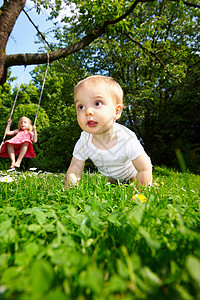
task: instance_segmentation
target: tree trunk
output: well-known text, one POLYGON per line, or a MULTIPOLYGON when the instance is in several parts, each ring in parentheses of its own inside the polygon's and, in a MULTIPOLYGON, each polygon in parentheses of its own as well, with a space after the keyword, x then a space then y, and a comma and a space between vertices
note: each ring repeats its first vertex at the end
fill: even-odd
POLYGON ((0 17, 0 84, 4 83, 6 80, 7 68, 5 68, 5 60, 6 56, 5 55, 5 51, 8 40, 16 21, 18 17, 25 5, 26 1, 27 0, 11 0, 9 1, 4 1, 4 3, 2 7, 1 6, 0 17))

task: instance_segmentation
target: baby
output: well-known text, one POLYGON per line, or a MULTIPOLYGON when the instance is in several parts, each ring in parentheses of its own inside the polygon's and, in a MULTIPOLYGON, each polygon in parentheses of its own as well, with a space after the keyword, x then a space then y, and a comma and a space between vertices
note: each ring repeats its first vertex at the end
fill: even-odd
POLYGON ((79 82, 74 89, 74 99, 76 110, 78 123, 83 131, 80 138, 77 142, 74 149, 72 160, 65 176, 66 185, 73 185, 78 183, 81 178, 85 162, 89 157, 96 166, 101 174, 108 177, 110 182, 118 181, 128 181, 132 182, 136 179, 137 185, 146 186, 152 184, 152 168, 151 161, 133 131, 115 122, 120 118, 123 107, 123 92, 119 84, 113 78, 99 75, 95 75, 87 78, 79 82))

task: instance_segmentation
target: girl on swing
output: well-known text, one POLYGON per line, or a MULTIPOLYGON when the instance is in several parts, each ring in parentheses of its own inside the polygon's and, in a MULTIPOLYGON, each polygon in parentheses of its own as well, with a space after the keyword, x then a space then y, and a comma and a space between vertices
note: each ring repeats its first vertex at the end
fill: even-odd
POLYGON ((23 116, 23 117, 20 118, 18 125, 18 129, 13 130, 9 130, 12 122, 11 118, 8 119, 5 133, 10 136, 15 135, 14 137, 4 142, 4 143, 0 152, 0 157, 7 158, 9 157, 11 161, 11 165, 10 168, 13 169, 16 167, 19 168, 21 164, 23 157, 35 158, 35 154, 33 149, 32 142, 35 143, 37 142, 37 135, 36 126, 32 126, 31 121, 29 118, 23 116), (16 161, 15 160, 15 155, 19 155, 16 161))

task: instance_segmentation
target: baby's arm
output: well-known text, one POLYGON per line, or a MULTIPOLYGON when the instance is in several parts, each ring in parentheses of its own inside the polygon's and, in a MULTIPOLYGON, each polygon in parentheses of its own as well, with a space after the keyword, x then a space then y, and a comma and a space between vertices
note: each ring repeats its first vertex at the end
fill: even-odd
POLYGON ((33 126, 33 135, 32 139, 33 143, 36 143, 37 141, 37 135, 36 126, 33 126))
POLYGON ((85 162, 77 159, 74 157, 73 156, 69 167, 65 176, 65 187, 67 187, 69 185, 75 185, 80 181, 82 174, 85 162))
POLYGON ((141 185, 144 186, 151 185, 152 183, 152 167, 150 159, 146 153, 144 152, 141 154, 134 160, 132 162, 134 166, 138 172, 136 176, 137 184, 137 186, 141 185))
POLYGON ((9 136, 15 135, 18 131, 18 129, 12 130, 11 132, 10 128, 12 121, 10 117, 7 122, 6 133, 6 135, 11 135, 9 136))

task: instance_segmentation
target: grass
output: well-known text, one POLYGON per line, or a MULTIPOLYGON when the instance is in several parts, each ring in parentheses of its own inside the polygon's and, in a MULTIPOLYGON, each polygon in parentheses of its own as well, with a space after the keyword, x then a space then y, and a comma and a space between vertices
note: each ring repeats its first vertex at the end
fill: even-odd
POLYGON ((63 187, 64 174, 57 174, 34 172, 25 172, 18 174, 9 174, 1 171, 0 196, 0 299, 9 299, 32 300, 43 299, 47 300, 62 299, 94 300, 133 299, 200 299, 200 237, 199 230, 200 176, 186 173, 178 173, 172 170, 157 167, 154 172, 154 185, 150 188, 141 188, 137 190, 135 186, 125 185, 107 185, 107 179, 97 174, 84 174, 81 185, 65 191, 63 187), (133 193, 138 196, 132 197, 133 193))

